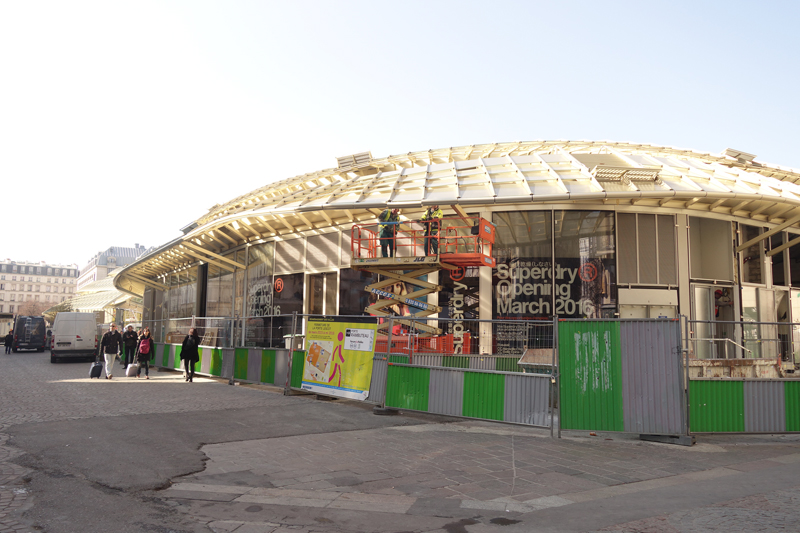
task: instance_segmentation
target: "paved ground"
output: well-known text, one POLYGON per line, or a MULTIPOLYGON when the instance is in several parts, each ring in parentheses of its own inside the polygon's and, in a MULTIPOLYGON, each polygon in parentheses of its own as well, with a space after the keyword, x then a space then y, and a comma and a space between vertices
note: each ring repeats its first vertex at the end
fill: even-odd
POLYGON ((186 384, 178 373, 154 372, 151 379, 87 380, 88 363, 51 365, 47 353, 0 356, 0 533, 13 531, 84 532, 90 531, 223 532, 398 532, 624 531, 651 532, 702 531, 800 531, 800 436, 704 436, 691 448, 643 442, 623 435, 572 433, 557 441, 545 430, 409 414, 395 417, 375 417, 367 406, 351 402, 324 402, 301 396, 286 397, 268 387, 232 386, 205 378, 186 384))

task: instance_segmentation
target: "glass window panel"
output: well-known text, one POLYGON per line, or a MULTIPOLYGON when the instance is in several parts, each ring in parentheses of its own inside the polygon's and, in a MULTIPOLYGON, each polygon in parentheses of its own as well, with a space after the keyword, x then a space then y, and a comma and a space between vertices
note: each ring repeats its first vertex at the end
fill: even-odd
POLYGON ((366 286, 377 281, 377 274, 367 272, 357 271, 349 268, 345 268, 339 271, 340 280, 339 287, 339 315, 349 315, 358 316, 367 314, 364 310, 375 301, 372 294, 364 290, 366 286))
POLYGON ((335 315, 337 310, 336 299, 338 291, 338 276, 336 272, 330 272, 325 274, 325 314, 330 315, 335 315))
POLYGON ((499 319, 543 318, 552 316, 552 215, 550 211, 519 211, 513 212, 493 213, 493 221, 496 227, 496 242, 493 249, 493 253, 498 265, 493 271, 493 318, 499 319))
MULTIPOLYGON (((790 277, 792 287, 800 287, 800 244, 798 244, 788 248, 788 254, 790 277)), ((787 236, 790 241, 800 237, 800 235, 789 233, 787 236)), ((796 317, 795 322, 800 322, 800 317, 796 317)))
POLYGON ((733 258, 731 222, 690 216, 690 274, 693 279, 733 281, 733 258))
POLYGON ((615 236, 613 212, 601 211, 554 211, 555 281, 555 314, 567 318, 613 318, 616 314, 615 236))
MULTIPOLYGON (((784 259, 786 252, 785 250, 776 254, 771 257, 772 263, 772 271, 773 285, 788 286, 785 269, 786 265, 784 259)), ((780 246, 784 243, 785 234, 781 232, 770 237, 770 249, 774 249, 780 246)))
MULTIPOLYGON (((748 283, 763 284, 764 282, 762 267, 763 263, 761 253, 763 246, 763 240, 750 246, 740 253, 742 264, 742 281, 748 283)), ((741 231, 741 242, 743 243, 759 236, 761 232, 761 228, 747 225, 740 225, 741 231)))

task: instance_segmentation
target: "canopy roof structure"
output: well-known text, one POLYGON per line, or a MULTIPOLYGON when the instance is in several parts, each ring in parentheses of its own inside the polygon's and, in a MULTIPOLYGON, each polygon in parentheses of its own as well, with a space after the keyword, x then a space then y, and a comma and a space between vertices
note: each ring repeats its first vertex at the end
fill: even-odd
POLYGON ((184 235, 158 248, 129 265, 113 279, 116 288, 140 296, 146 287, 167 289, 157 278, 202 260, 228 270, 245 267, 220 254, 233 247, 302 232, 320 232, 358 222, 373 220, 385 207, 399 207, 408 219, 433 204, 467 209, 541 205, 579 208, 583 205, 632 206, 734 216, 772 224, 795 225, 800 219, 800 170, 755 161, 753 155, 729 148, 720 155, 652 145, 597 141, 534 141, 477 145, 424 151, 373 159, 369 153, 340 158, 338 167, 281 180, 211 208, 209 212, 183 229, 184 235))

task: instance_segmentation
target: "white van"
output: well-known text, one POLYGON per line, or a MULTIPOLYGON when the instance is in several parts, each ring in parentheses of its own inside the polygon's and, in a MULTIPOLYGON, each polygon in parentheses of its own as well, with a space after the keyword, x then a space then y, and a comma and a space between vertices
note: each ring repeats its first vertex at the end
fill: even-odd
POLYGON ((78 358, 95 360, 98 342, 96 321, 94 313, 58 312, 55 318, 51 343, 51 363, 55 363, 60 359, 73 359, 78 358))

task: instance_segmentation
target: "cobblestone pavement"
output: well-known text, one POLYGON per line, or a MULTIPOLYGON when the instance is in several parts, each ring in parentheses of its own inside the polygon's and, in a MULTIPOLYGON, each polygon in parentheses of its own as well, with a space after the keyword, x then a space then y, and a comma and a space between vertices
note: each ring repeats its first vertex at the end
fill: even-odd
MULTIPOLYGON (((475 421, 444 422, 431 416, 401 426, 350 430, 313 428, 308 434, 286 433, 268 438, 219 438, 201 448, 207 459, 201 471, 173 479, 166 490, 148 491, 146 496, 162 503, 205 531, 246 533, 327 532, 428 532, 469 533, 525 531, 610 531, 635 532, 716 531, 799 531, 800 526, 800 435, 700 437, 698 445, 690 448, 639 441, 622 435, 573 433, 551 440, 549 431, 475 421)), ((183 384, 180 373, 151 371, 151 379, 87 380, 88 364, 50 365, 48 353, 0 356, 0 533, 35 531, 20 512, 37 505, 23 479, 31 473, 20 462, 20 451, 9 445, 9 432, 19 437, 40 424, 53 427, 51 444, 61 450, 69 440, 60 436, 68 420, 73 427, 118 417, 196 412, 190 423, 201 423, 204 412, 246 408, 302 408, 290 412, 309 415, 327 408, 342 413, 364 413, 363 407, 337 402, 316 403, 251 387, 232 387, 196 377, 196 384, 183 384)), ((73 484, 102 477, 74 467, 73 484)), ((294 427, 316 423, 300 417, 293 421, 294 427)), ((410 417, 388 417, 400 422, 410 417)), ((140 528, 129 531, 169 530, 140 528)))
MULTIPOLYGON (((800 464, 800 450, 794 437, 769 439, 769 445, 701 444, 688 448, 635 441, 606 440, 602 437, 553 440, 544 432, 464 422, 455 424, 441 424, 209 445, 202 449, 209 458, 205 471, 181 479, 161 495, 180 501, 189 514, 207 519, 214 532, 280 531, 288 524, 303 531, 317 531, 316 520, 340 521, 338 510, 380 511, 389 521, 404 522, 399 516, 448 516, 467 521, 480 514, 533 524, 537 511, 562 507, 567 514, 588 503, 671 487, 687 489, 698 482, 714 480, 741 484, 743 473, 800 464), (234 519, 246 514, 263 516, 263 521, 234 519)), ((756 523, 770 531, 785 531, 800 523, 799 486, 767 495, 732 501, 607 528, 602 531, 753 531, 756 523), (756 505, 763 501, 776 502, 769 505, 756 505)), ((479 521, 469 524, 459 522, 465 531, 490 531, 479 521)))
MULTIPOLYGON (((49 353, 19 352, 0 356, 0 533, 12 533, 34 531, 18 520, 18 511, 25 507, 29 494, 18 482, 28 470, 11 462, 20 452, 7 446, 8 428, 18 424, 115 416, 123 416, 144 413, 164 413, 233 408, 284 405, 292 399, 243 387, 216 387, 214 394, 202 395, 187 387, 164 386, 183 381, 181 374, 174 372, 160 372, 151 369, 150 378, 126 378, 119 363, 114 367, 119 374, 110 379, 88 380, 89 363, 53 364, 49 363, 49 353), (150 396, 158 401, 142 401, 150 396)), ((196 378, 195 382, 203 382, 205 378, 196 378)))

